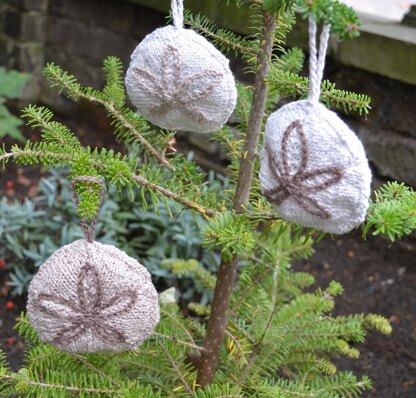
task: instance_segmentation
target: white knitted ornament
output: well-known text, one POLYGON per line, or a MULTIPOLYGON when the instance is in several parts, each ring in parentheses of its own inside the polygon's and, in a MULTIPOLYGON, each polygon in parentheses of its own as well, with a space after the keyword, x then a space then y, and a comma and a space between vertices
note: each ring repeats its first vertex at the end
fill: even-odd
POLYGON ((146 36, 133 52, 125 80, 127 92, 131 101, 140 115, 161 128, 207 133, 221 129, 227 121, 235 108, 237 93, 234 78, 229 68, 229 61, 210 43, 200 35, 191 30, 183 28, 183 0, 172 0, 172 10, 174 25, 161 28, 146 36))
POLYGON ((316 22, 310 18, 310 94, 307 100, 299 101, 286 105, 271 115, 266 124, 264 143, 261 155, 260 181, 263 193, 266 197, 278 210, 282 218, 307 227, 311 227, 327 232, 339 234, 348 232, 363 222, 368 208, 371 183, 371 173, 362 143, 343 121, 334 113, 319 103, 320 87, 322 79, 329 32, 329 26, 325 26, 322 33, 319 55, 317 60, 316 42, 316 22))
POLYGON ((67 352, 119 352, 133 349, 141 345, 146 338, 150 336, 159 320, 159 312, 158 295, 152 283, 150 274, 140 263, 115 247, 92 241, 91 237, 93 229, 86 229, 84 223, 83 228, 88 240, 78 240, 59 249, 42 265, 29 286, 27 313, 41 340, 67 352))

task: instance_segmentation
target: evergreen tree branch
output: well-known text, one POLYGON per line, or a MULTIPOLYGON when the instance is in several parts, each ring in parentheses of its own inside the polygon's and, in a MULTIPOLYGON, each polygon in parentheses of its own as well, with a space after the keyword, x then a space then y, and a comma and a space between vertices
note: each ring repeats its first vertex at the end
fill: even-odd
POLYGON ((248 375, 254 364, 262 348, 262 344, 272 324, 273 319, 276 314, 278 308, 275 304, 274 306, 265 327, 260 338, 253 346, 253 350, 248 360, 248 363, 241 373, 237 383, 240 387, 242 385, 248 375))
POLYGON ((363 234, 364 238, 368 234, 370 230, 373 230, 373 235, 381 235, 386 236, 392 241, 399 239, 406 235, 411 235, 416 229, 416 191, 402 183, 394 182, 389 182, 375 192, 375 200, 370 201, 370 207, 367 215, 367 219, 363 227, 363 234))
POLYGON ((11 382, 17 382, 22 383, 26 385, 49 390, 62 391, 67 391, 73 393, 103 394, 107 394, 116 395, 120 393, 119 390, 81 387, 54 384, 52 383, 45 383, 37 381, 31 380, 19 374, 12 375, 14 376, 6 375, 0 375, 0 380, 5 380, 11 382))
POLYGON ((104 378, 107 378, 112 384, 117 385, 118 383, 115 379, 105 373, 88 360, 89 359, 83 356, 84 355, 77 354, 73 353, 75 354, 71 354, 71 356, 100 376, 104 378))
POLYGON ((156 332, 154 332, 153 335, 167 340, 173 341, 181 345, 194 349, 198 351, 203 351, 203 347, 199 346, 195 344, 190 343, 180 340, 173 336, 169 336, 156 332))
POLYGON ((165 157, 162 153, 157 150, 150 142, 146 140, 140 132, 136 128, 114 104, 104 99, 102 95, 97 91, 89 88, 83 89, 73 76, 69 75, 60 68, 52 63, 48 63, 44 71, 45 76, 53 82, 53 86, 57 86, 63 89, 67 90, 68 95, 72 98, 76 99, 83 98, 93 103, 101 104, 105 108, 112 118, 116 120, 132 133, 135 137, 151 156, 152 156, 161 164, 173 171, 175 171, 175 169, 165 157))
MULTIPOLYGON (((321 89, 321 95, 320 100, 328 106, 335 106, 339 108, 343 108, 345 112, 352 111, 367 115, 371 109, 371 100, 368 96, 347 91, 337 89, 335 85, 327 80, 322 82, 321 89)), ((282 95, 290 95, 295 97, 306 98, 309 91, 309 79, 298 75, 289 71, 282 70, 278 65, 273 65, 268 77, 269 83, 272 89, 277 91, 282 95)))
MULTIPOLYGON (((248 128, 241 160, 239 173, 233 207, 236 212, 242 212, 244 205, 248 201, 252 182, 255 159, 260 136, 267 94, 266 78, 269 72, 276 29, 276 14, 268 12, 263 12, 262 48, 258 57, 258 69, 256 73, 253 94, 253 101, 250 113, 248 128)), ((221 261, 220 268, 218 273, 211 313, 209 318, 204 346, 204 352, 202 353, 198 371, 197 382, 200 386, 204 387, 213 381, 219 357, 220 349, 228 321, 228 311, 239 260, 239 256, 235 255, 229 262, 223 257, 221 261)))
MULTIPOLYGON (((21 149, 17 147, 13 148, 12 152, 4 152, 0 151, 0 164, 5 164, 9 159, 14 158, 18 160, 19 158, 26 159, 28 163, 33 163, 33 159, 37 158, 41 160, 40 163, 50 164, 51 162, 55 163, 66 163, 74 159, 73 153, 63 153, 47 150, 48 146, 47 144, 45 148, 41 147, 32 149, 31 147, 21 149)), ((139 185, 144 186, 154 191, 158 192, 164 196, 169 198, 186 207, 199 212, 207 218, 219 215, 220 213, 197 203, 183 198, 179 195, 165 188, 151 182, 139 175, 133 175, 132 177, 139 185)), ((101 166, 105 166, 102 163, 101 166)), ((49 144, 50 146, 54 144, 49 144)))
POLYGON ((113 117, 123 124, 126 129, 140 142, 149 154, 155 158, 158 162, 166 167, 170 170, 174 172, 176 171, 175 167, 171 165, 171 164, 162 153, 152 146, 152 144, 144 138, 132 123, 120 112, 118 110, 114 105, 106 103, 105 101, 99 102, 97 99, 97 102, 101 103, 113 117))
POLYGON ((183 325, 178 318, 174 316, 163 308, 162 306, 161 308, 161 313, 165 316, 169 317, 179 328, 181 328, 188 338, 189 338, 193 345, 197 345, 196 344, 192 335, 188 329, 183 325))
POLYGON ((220 214, 219 212, 209 209, 203 206, 185 199, 171 191, 149 181, 143 177, 138 175, 134 175, 133 178, 139 185, 144 186, 154 191, 156 191, 167 197, 188 208, 195 210, 199 212, 206 217, 213 217, 220 214))
POLYGON ((206 17, 200 14, 194 16, 187 10, 184 17, 185 24, 191 27, 200 33, 213 41, 215 45, 221 49, 226 51, 233 50, 237 53, 241 53, 246 55, 257 56, 258 52, 258 48, 255 47, 255 42, 237 35, 230 31, 219 28, 206 17))
POLYGON ((0 164, 5 165, 9 159, 13 159, 26 158, 35 158, 33 157, 49 159, 49 161, 64 162, 68 161, 72 159, 72 154, 64 153, 60 153, 46 149, 46 147, 41 149, 37 148, 33 150, 31 147, 27 148, 18 148, 17 146, 12 148, 12 152, 4 152, 0 151, 0 164))
POLYGON ((179 379, 186 390, 191 397, 195 397, 195 393, 192 389, 188 383, 180 370, 178 365, 175 360, 170 354, 169 351, 165 348, 163 344, 160 344, 160 345, 162 349, 172 366, 178 376, 179 379))

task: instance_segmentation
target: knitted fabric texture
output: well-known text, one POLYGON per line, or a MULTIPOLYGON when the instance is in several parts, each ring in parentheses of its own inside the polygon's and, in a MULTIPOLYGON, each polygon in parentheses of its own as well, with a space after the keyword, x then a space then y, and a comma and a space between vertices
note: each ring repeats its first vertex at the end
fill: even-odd
POLYGON ((236 105, 237 93, 234 78, 229 68, 229 61, 210 43, 204 38, 191 30, 173 26, 168 26, 158 29, 150 34, 140 43, 131 56, 131 62, 127 72, 125 81, 127 92, 131 101, 140 115, 161 128, 206 133, 221 129, 232 113, 236 105))
POLYGON ((29 317, 41 340, 52 345, 61 350, 71 352, 119 352, 133 349, 141 345, 146 338, 150 336, 159 320, 159 311, 158 296, 147 270, 137 261, 115 247, 95 242, 90 243, 85 240, 78 240, 59 249, 42 265, 30 284, 27 309, 29 317))
POLYGON ((337 115, 320 104, 306 100, 295 102, 285 106, 270 116, 266 125, 264 144, 261 155, 260 181, 264 195, 278 210, 282 218, 309 227, 336 234, 346 233, 364 221, 369 202, 371 179, 371 174, 363 147, 358 138, 337 115))

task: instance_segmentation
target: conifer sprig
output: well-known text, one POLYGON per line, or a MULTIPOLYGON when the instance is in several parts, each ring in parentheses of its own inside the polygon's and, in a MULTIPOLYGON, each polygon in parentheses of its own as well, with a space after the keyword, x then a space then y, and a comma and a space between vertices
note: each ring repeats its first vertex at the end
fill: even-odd
POLYGON ((104 89, 104 94, 89 87, 83 88, 77 81, 75 77, 62 70, 60 67, 52 63, 48 63, 44 70, 45 77, 51 81, 51 86, 64 90, 69 97, 75 100, 82 98, 86 99, 91 102, 100 104, 106 109, 113 121, 117 125, 117 129, 124 128, 129 132, 131 139, 137 140, 149 154, 155 158, 159 163, 174 171, 174 169, 161 152, 154 148, 152 144, 143 136, 131 119, 130 111, 116 106, 120 103, 121 97, 120 92, 124 90, 122 83, 123 80, 115 76, 120 75, 121 71, 114 57, 111 57, 104 62, 104 68, 108 77, 110 77, 110 81, 104 89), (115 64, 115 68, 112 74, 108 73, 110 68, 115 64))
POLYGON ((210 20, 201 14, 194 15, 189 10, 185 11, 184 20, 185 24, 205 36, 222 51, 227 52, 232 52, 236 55, 238 54, 242 55, 247 59, 255 57, 258 53, 259 49, 258 42, 252 38, 240 36, 228 30, 218 27, 210 20))
POLYGON ((371 201, 366 223, 363 226, 363 233, 364 237, 372 230, 373 235, 382 235, 386 236, 392 241, 400 239, 404 236, 412 234, 416 229, 416 193, 413 189, 408 187, 403 183, 393 182, 389 182, 375 192, 375 200, 371 201))
POLYGON ((337 34, 341 40, 348 38, 356 38, 359 34, 358 29, 360 25, 358 17, 352 8, 344 4, 337 0, 262 0, 264 9, 279 13, 288 13, 295 10, 301 13, 305 19, 311 14, 319 23, 331 24, 331 32, 337 34))
MULTIPOLYGON (((346 112, 350 111, 354 111, 360 114, 368 114, 371 109, 371 99, 366 95, 340 90, 335 87, 335 84, 326 80, 322 82, 321 91, 321 101, 328 106, 335 106, 341 108, 346 112)), ((277 90, 282 95, 290 95, 295 97, 306 98, 309 91, 309 79, 288 71, 281 70, 280 68, 273 66, 269 74, 268 79, 270 85, 273 90, 277 90)))

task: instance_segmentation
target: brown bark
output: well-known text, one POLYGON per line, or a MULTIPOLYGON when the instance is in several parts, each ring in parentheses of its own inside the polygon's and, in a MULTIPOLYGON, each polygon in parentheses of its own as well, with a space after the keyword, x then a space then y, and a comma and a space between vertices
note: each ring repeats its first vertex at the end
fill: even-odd
MULTIPOLYGON (((242 156, 233 207, 236 212, 241 212, 248 200, 252 183, 254 164, 256 158, 264 113, 267 91, 266 78, 270 67, 276 24, 276 17, 275 13, 264 12, 263 17, 262 47, 259 56, 259 66, 255 78, 253 98, 245 143, 242 156)), ((203 388, 212 382, 214 378, 219 357, 221 344, 223 339, 228 321, 228 310, 237 272, 237 268, 239 260, 238 256, 234 256, 230 262, 222 259, 218 273, 211 313, 209 318, 204 346, 199 365, 197 383, 203 388)))

